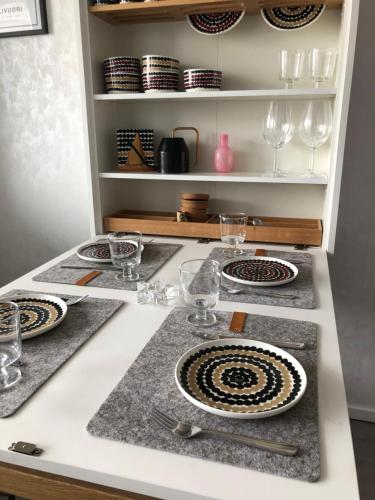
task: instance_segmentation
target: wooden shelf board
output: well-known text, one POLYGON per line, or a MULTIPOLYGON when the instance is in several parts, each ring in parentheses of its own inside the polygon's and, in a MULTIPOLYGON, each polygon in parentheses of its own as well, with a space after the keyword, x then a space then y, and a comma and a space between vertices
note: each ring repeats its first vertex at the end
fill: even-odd
POLYGON ((127 102, 132 101, 143 102, 192 101, 215 101, 219 100, 234 101, 261 100, 276 99, 300 100, 305 99, 334 98, 336 95, 336 88, 323 87, 318 89, 312 88, 276 89, 254 90, 242 90, 195 92, 174 92, 152 93, 148 94, 144 93, 97 94, 94 95, 94 101, 119 102, 127 102))
POLYGON ((142 173, 132 173, 117 171, 109 171, 99 173, 100 178, 105 179, 151 180, 176 181, 223 182, 259 183, 300 184, 327 185, 327 177, 325 176, 311 178, 293 175, 286 177, 278 177, 264 176, 264 174, 259 172, 253 172, 249 173, 243 172, 233 172, 225 174, 221 174, 214 172, 197 172, 185 174, 161 174, 160 172, 142 173))
MULTIPOLYGON (((322 1, 314 0, 159 0, 161 1, 142 2, 108 5, 98 5, 89 7, 89 12, 109 23, 115 25, 122 24, 155 22, 174 21, 179 21, 184 19, 186 15, 213 12, 222 12, 246 9, 247 14, 259 14, 260 8, 314 4, 318 4, 322 1)), ((343 5, 343 0, 324 0, 329 8, 339 8, 343 5)))

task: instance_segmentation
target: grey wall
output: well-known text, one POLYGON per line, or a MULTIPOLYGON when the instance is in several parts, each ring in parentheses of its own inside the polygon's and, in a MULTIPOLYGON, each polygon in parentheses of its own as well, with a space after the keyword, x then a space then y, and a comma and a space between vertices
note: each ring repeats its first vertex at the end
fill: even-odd
POLYGON ((50 34, 46 35, 9 38, 0 38, 0 256, 0 284, 4 284, 89 237, 88 202, 85 153, 83 137, 84 131, 82 113, 78 29, 78 2, 74 0, 49 0, 47 5, 50 34))
POLYGON ((374 266, 375 248, 375 52, 375 33, 374 29, 375 11, 375 0, 361 0, 359 24, 350 105, 339 212, 338 226, 335 253, 330 259, 330 270, 333 288, 335 309, 349 406, 355 408, 351 414, 359 418, 375 419, 375 270, 374 266))

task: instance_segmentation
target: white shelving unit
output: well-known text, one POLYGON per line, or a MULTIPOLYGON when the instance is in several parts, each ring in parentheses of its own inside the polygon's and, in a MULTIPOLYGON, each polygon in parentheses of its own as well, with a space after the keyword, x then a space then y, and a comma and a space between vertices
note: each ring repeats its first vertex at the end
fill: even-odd
MULTIPOLYGON (((85 83, 88 145, 91 165, 90 182, 92 189, 92 233, 101 233, 103 216, 121 209, 176 211, 180 192, 192 190, 209 193, 214 211, 231 209, 266 216, 321 218, 324 226, 323 247, 332 252, 334 248, 349 98, 355 45, 359 0, 344 0, 341 10, 341 1, 331 3, 332 9, 327 9, 317 22, 304 29, 284 32, 271 29, 259 15, 247 15, 236 28, 223 36, 207 37, 194 32, 185 21, 142 23, 142 15, 129 18, 130 24, 121 24, 125 19, 112 15, 116 7, 110 7, 113 24, 88 13, 86 2, 81 2, 81 26, 85 83), (180 59, 182 69, 196 67, 218 68, 223 71, 223 88, 220 92, 176 93, 138 94, 104 94, 102 63, 105 58, 117 55, 140 56, 151 53, 168 55, 180 59), (174 126, 197 126, 201 135, 200 161, 188 174, 126 173, 116 169, 116 145, 115 132, 117 128, 154 128, 156 148, 162 137, 169 137, 174 126), (331 140, 317 152, 317 178, 302 177, 309 163, 309 152, 297 136, 281 151, 280 164, 282 170, 296 173, 277 178, 266 176, 272 161, 272 150, 262 138, 262 125, 268 101, 274 99, 290 100, 297 131, 302 109, 306 101, 316 99, 330 99, 334 108, 334 120, 331 140), (314 47, 338 47, 339 59, 335 81, 332 86, 315 89, 307 79, 301 81, 298 88, 283 90, 278 79, 278 51, 282 48, 308 48, 314 47), (228 132, 231 145, 235 152, 236 166, 234 172, 224 175, 213 171, 213 153, 221 132, 228 132)), ((130 3, 131 7, 121 7, 121 17, 130 9, 136 15, 137 5, 130 3)), ((256 13, 256 2, 251 3, 250 14, 256 13)))

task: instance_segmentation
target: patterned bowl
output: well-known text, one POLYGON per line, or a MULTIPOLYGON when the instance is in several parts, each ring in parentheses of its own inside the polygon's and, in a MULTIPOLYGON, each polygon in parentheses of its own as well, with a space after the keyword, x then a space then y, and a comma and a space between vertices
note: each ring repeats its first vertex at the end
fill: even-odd
POLYGON ((166 57, 168 56, 162 56, 146 55, 142 57, 142 73, 151 72, 155 72, 159 71, 164 72, 179 72, 179 62, 177 59, 166 57))
POLYGON ((195 69, 188 69, 184 71, 184 86, 186 91, 216 90, 220 90, 222 81, 222 72, 217 70, 195 69))
POLYGON ((169 92, 177 91, 178 85, 179 75, 176 73, 160 73, 147 73, 142 75, 142 82, 145 92, 154 91, 171 91, 169 92))

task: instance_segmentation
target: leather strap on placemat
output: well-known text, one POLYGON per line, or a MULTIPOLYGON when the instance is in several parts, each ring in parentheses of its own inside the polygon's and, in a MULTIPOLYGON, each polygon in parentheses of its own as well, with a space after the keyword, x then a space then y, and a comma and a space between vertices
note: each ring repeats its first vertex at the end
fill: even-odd
POLYGON ((264 249, 256 249, 255 254, 255 256, 266 256, 266 250, 264 249))
POLYGON ((100 271, 94 271, 84 276, 75 282, 75 285, 81 286, 85 286, 88 283, 94 279, 98 276, 102 274, 100 271))
POLYGON ((232 316, 230 325, 229 330, 235 333, 242 333, 244 329, 245 322, 246 320, 247 314, 248 313, 235 311, 232 316))

